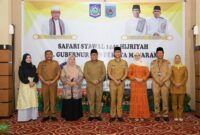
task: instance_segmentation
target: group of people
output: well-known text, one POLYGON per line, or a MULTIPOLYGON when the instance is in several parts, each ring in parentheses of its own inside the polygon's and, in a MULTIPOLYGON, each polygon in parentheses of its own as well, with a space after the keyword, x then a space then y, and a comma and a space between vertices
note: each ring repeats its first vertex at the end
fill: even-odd
POLYGON ((166 19, 162 17, 161 16, 161 7, 159 6, 154 6, 153 11, 153 17, 148 19, 146 19, 140 16, 141 10, 140 5, 133 5, 132 9, 133 17, 129 20, 127 21, 125 29, 125 33, 128 35, 141 36, 147 35, 154 36, 163 36, 167 34, 167 24, 168 24, 166 19))
POLYGON ((109 122, 113 122, 117 119, 119 122, 123 122, 122 104, 124 92, 125 82, 126 78, 130 80, 130 106, 129 117, 137 121, 144 121, 144 119, 148 119, 150 115, 147 93, 147 80, 152 77, 152 87, 154 100, 155 118, 156 121, 160 121, 161 115, 164 121, 169 121, 168 112, 168 100, 169 92, 171 92, 172 98, 172 105, 175 121, 184 121, 182 116, 183 110, 184 98, 186 91, 186 84, 188 76, 187 69, 181 62, 180 54, 175 56, 173 65, 171 66, 169 61, 163 58, 164 56, 164 51, 162 47, 158 47, 156 51, 156 59, 151 62, 150 69, 142 59, 140 53, 135 53, 133 62, 131 63, 129 67, 127 62, 121 58, 122 52, 120 47, 114 47, 114 59, 109 61, 107 68, 107 73, 106 72, 106 68, 103 61, 98 60, 98 52, 96 49, 92 49, 90 53, 91 60, 90 60, 85 63, 83 71, 81 69, 76 63, 76 59, 74 55, 69 56, 65 65, 61 69, 58 62, 53 59, 53 52, 50 50, 45 51, 45 60, 40 62, 37 69, 32 63, 30 54, 24 54, 19 71, 20 84, 17 104, 18 114, 18 121, 28 121, 37 119, 38 115, 38 105, 36 84, 40 78, 41 84, 41 91, 44 105, 42 123, 50 119, 57 122, 56 111, 57 81, 60 79, 63 85, 62 96, 62 106, 61 117, 69 121, 77 120, 83 116, 82 107, 82 96, 81 87, 83 79, 85 79, 87 83, 86 85, 88 102, 89 104, 89 114, 88 121, 97 120, 102 122, 101 111, 102 104, 101 102, 103 90, 103 83, 107 74, 109 79, 109 84, 111 100, 110 111, 110 117, 109 122), (162 99, 162 113, 160 110, 160 96, 162 99))

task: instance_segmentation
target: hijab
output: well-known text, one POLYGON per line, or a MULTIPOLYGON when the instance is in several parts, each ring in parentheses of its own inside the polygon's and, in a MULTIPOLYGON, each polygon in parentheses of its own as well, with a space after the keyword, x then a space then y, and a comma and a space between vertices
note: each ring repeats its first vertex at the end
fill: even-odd
POLYGON ((145 62, 143 60, 142 62, 141 55, 139 52, 136 52, 134 56, 133 64, 134 64, 138 66, 147 66, 145 62), (141 57, 137 60, 135 56, 137 55, 138 55, 141 57))
POLYGON ((27 53, 26 52, 23 56, 21 63, 21 66, 20 67, 23 72, 24 75, 27 76, 28 76, 32 77, 36 75, 36 69, 34 65, 33 65, 31 61, 31 63, 27 63, 26 60, 29 55, 31 58, 31 55, 27 53))
POLYGON ((32 66, 32 62, 30 63, 28 63, 27 64, 26 59, 29 55, 31 58, 31 55, 27 53, 26 52, 23 56, 21 63, 21 67, 24 68, 32 68, 33 64, 32 66))
POLYGON ((67 74, 68 75, 69 75, 71 79, 74 78, 78 78, 79 74, 79 70, 76 65, 76 61, 74 64, 70 64, 70 59, 74 59, 73 58, 75 59, 75 56, 74 55, 70 55, 67 60, 67 63, 64 67, 64 69, 67 74))
POLYGON ((180 68, 186 66, 182 64, 180 55, 175 55, 174 60, 173 66, 179 69, 180 68), (180 58, 180 63, 178 64, 175 63, 175 60, 177 56, 180 58))

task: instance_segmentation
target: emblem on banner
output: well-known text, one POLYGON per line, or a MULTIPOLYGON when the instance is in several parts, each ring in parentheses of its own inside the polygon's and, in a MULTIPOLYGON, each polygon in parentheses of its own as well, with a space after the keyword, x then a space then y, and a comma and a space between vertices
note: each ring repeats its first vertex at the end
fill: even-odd
POLYGON ((92 17, 96 18, 100 16, 101 14, 101 4, 90 4, 89 7, 89 15, 92 17))
POLYGON ((105 16, 111 18, 116 16, 116 5, 106 5, 105 8, 105 16))

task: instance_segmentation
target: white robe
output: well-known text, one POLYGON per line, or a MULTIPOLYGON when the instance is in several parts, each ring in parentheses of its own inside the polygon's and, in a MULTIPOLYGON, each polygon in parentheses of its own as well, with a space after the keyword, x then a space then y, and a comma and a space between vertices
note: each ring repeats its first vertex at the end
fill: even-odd
MULTIPOLYGON (((50 20, 46 21, 42 24, 41 33, 42 34, 46 35, 50 35, 49 21, 50 20)), ((56 35, 61 35, 61 34, 59 23, 57 19, 57 21, 55 20, 54 19, 56 31, 56 35)), ((65 34, 63 35, 70 35, 70 32, 68 26, 66 22, 64 22, 65 28, 64 32, 65 30, 65 34)))
POLYGON ((153 34, 157 33, 161 36, 166 35, 167 33, 167 20, 161 17, 157 18, 154 17, 148 20, 147 21, 147 35, 155 35, 153 34))
POLYGON ((146 22, 144 28, 142 32, 137 31, 137 27, 139 20, 139 18, 134 17, 132 18, 131 19, 127 21, 125 30, 125 34, 128 35, 137 36, 141 36, 145 35, 146 31, 146 22))
POLYGON ((60 27, 59 22, 59 20, 54 20, 55 23, 56 35, 61 35, 60 27))

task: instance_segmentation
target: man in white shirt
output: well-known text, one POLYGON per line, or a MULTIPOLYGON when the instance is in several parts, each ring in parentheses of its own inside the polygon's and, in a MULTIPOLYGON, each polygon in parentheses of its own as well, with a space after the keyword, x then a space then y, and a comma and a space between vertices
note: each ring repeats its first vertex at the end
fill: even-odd
POLYGON ((140 9, 140 5, 133 5, 132 9, 133 17, 132 19, 131 17, 131 19, 127 21, 126 25, 125 32, 126 35, 141 36, 145 34, 146 30, 146 19, 145 19, 141 17, 140 16, 141 11, 140 9))
POLYGON ((53 6, 51 9, 51 17, 48 22, 48 26, 46 23, 42 26, 42 32, 43 34, 52 35, 65 35, 66 33, 65 25, 63 20, 61 19, 60 18, 60 14, 61 14, 59 6, 53 6))
POLYGON ((161 14, 161 10, 160 6, 154 6, 154 12, 153 10, 154 17, 148 20, 147 21, 147 35, 157 36, 161 36, 166 35, 167 31, 167 20, 160 16, 161 14))

